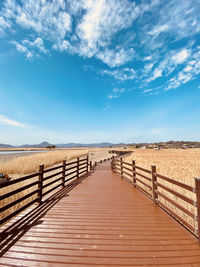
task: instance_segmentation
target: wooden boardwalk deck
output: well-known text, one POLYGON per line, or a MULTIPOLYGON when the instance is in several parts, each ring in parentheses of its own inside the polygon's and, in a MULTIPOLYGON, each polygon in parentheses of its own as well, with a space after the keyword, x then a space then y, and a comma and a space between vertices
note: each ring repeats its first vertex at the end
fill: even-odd
POLYGON ((156 266, 195 267, 200 266, 200 248, 195 237, 146 197, 117 175, 112 173, 108 162, 101 165, 97 166, 96 170, 88 177, 74 183, 70 186, 62 190, 49 200, 43 203, 40 207, 36 207, 30 211, 20 215, 11 222, 4 227, 5 232, 1 236, 1 251, 0 266, 72 266, 76 267, 87 266, 156 266))

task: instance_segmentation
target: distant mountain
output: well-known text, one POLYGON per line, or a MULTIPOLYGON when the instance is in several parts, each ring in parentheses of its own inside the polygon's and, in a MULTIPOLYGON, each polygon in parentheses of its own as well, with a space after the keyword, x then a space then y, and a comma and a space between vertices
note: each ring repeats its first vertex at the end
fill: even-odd
POLYGON ((13 146, 6 144, 0 144, 0 148, 12 148, 13 146))
POLYGON ((43 142, 39 144, 37 144, 31 145, 27 144, 19 146, 19 147, 24 148, 47 148, 45 147, 53 145, 46 141, 43 142))
POLYGON ((95 143, 87 144, 79 143, 75 143, 55 144, 50 144, 49 142, 45 141, 39 144, 31 144, 33 145, 27 144, 19 146, 14 146, 7 144, 0 144, 0 148, 45 148, 49 146, 55 145, 58 148, 77 148, 81 147, 86 148, 96 148, 101 147, 99 148, 112 147, 117 147, 132 146, 136 148, 144 147, 149 148, 153 148, 157 147, 162 148, 200 148, 200 142, 192 141, 171 141, 152 143, 136 143, 126 144, 122 143, 114 144, 109 142, 95 143))
MULTIPOLYGON (((59 148, 71 148, 86 147, 84 148, 91 147, 99 147, 103 148, 105 147, 116 146, 115 144, 107 142, 102 142, 104 143, 94 143, 90 144, 74 143, 59 144, 55 144, 56 147, 59 148)), ((49 146, 53 145, 46 141, 43 142, 39 144, 26 144, 19 146, 13 146, 5 144, 0 144, 0 148, 45 148, 49 146)), ((118 145, 122 145, 124 144, 120 144, 118 145)))
POLYGON ((59 144, 56 145, 56 147, 61 148, 74 148, 78 147, 76 148, 81 147, 101 147, 101 148, 105 147, 114 146, 114 144, 112 143, 105 142, 103 143, 95 143, 89 144, 75 143, 59 144))

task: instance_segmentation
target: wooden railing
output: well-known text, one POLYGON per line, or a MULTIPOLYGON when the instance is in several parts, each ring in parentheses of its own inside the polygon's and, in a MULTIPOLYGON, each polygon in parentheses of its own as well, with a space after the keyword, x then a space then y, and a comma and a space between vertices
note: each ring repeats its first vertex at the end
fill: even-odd
POLYGON ((104 160, 96 161, 93 165, 91 160, 89 163, 89 156, 82 158, 78 158, 70 162, 63 161, 60 165, 50 168, 45 169, 43 164, 39 166, 38 172, 22 177, 8 181, 0 184, 0 190, 3 194, 0 194, 0 225, 6 222, 24 210, 32 205, 37 203, 41 206, 43 199, 47 200, 56 189, 64 188, 68 184, 75 179, 81 178, 82 175, 86 174, 90 171, 94 170, 96 166, 104 161, 115 158, 113 156, 104 160))
POLYGON ((117 173, 128 182, 132 184, 136 188, 153 200, 155 204, 163 209, 196 236, 200 242, 200 179, 195 178, 195 187, 188 185, 165 176, 160 174, 156 170, 156 166, 151 166, 151 170, 146 169, 136 165, 134 160, 130 163, 123 161, 123 157, 116 159, 112 160, 111 165, 112 170, 117 173))

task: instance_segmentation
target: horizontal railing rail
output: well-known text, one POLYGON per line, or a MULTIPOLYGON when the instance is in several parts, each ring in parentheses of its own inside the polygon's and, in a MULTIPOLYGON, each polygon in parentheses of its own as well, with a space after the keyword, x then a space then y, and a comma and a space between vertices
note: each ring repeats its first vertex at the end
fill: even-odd
POLYGON ((155 204, 159 206, 190 231, 200 240, 200 179, 195 178, 195 183, 196 187, 191 186, 175 180, 160 174, 156 170, 156 166, 151 166, 151 170, 146 169, 140 166, 136 165, 134 159, 131 164, 130 162, 123 161, 124 154, 121 158, 111 160, 111 167, 113 171, 117 173, 123 178, 130 183, 136 188, 143 193, 153 200, 155 204))
POLYGON ((66 183, 76 178, 78 178, 82 175, 88 173, 89 169, 88 164, 89 164, 89 160, 88 156, 81 159, 77 158, 77 159, 70 162, 63 161, 63 163, 57 166, 45 169, 43 164, 39 166, 39 171, 35 173, 22 177, 5 182, 0 184, 0 188, 2 192, 2 195, 0 195, 0 200, 2 204, 0 210, 0 224, 4 223, 25 209, 36 203, 41 204, 44 197, 48 198, 48 195, 60 187, 65 187, 66 183))
POLYGON ((18 178, 11 180, 5 182, 0 184, 0 189, 2 193, 0 196, 0 200, 2 204, 0 208, 0 225, 6 222, 15 216, 22 211, 34 204, 37 203, 41 205, 45 196, 45 200, 48 199, 50 193, 61 187, 65 187, 67 183, 71 182, 74 179, 80 178, 82 175, 86 174, 90 171, 94 170, 96 166, 104 161, 115 158, 115 156, 102 160, 94 162, 94 164, 90 161, 88 156, 82 158, 78 158, 69 162, 64 161, 57 166, 48 168, 44 168, 44 165, 40 165, 38 172, 18 178))

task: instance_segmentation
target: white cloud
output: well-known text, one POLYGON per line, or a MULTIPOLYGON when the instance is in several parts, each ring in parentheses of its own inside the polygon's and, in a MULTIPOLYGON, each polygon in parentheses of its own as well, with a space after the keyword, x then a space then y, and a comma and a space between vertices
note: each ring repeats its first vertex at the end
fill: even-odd
POLYGON ((61 40, 65 38, 66 33, 71 30, 71 19, 69 14, 65 11, 66 5, 64 0, 46 1, 38 1, 28 0, 23 2, 22 6, 18 5, 17 6, 16 19, 16 23, 22 27, 26 29, 30 29, 34 30, 38 34, 39 34, 46 39, 51 40, 61 40))
POLYGON ((104 75, 104 74, 114 77, 114 78, 122 81, 131 80, 132 80, 136 78, 136 73, 134 69, 132 68, 121 68, 123 69, 109 70, 104 70, 100 72, 100 73, 104 75))
POLYGON ((172 58, 172 59, 175 63, 176 64, 180 64, 184 62, 188 57, 190 54, 188 49, 185 48, 183 49, 179 52, 175 54, 172 58))
POLYGON ((152 91, 154 89, 146 89, 142 92, 144 93, 148 93, 152 91))
POLYGON ((114 34, 122 29, 129 27, 132 23, 139 15, 141 12, 140 8, 134 3, 127 0, 120 1, 118 0, 108 0, 110 1, 102 0, 86 0, 84 8, 86 10, 85 14, 82 19, 76 30, 77 34, 82 42, 95 52, 97 52, 99 46, 101 47, 110 42, 113 35, 114 34))
MULTIPOLYGON (((122 46, 110 46, 116 33, 129 28, 138 17, 150 10, 153 6, 157 4, 158 0, 153 0, 148 4, 137 4, 128 0, 121 1, 121 0, 62 0, 44 1, 46 0, 22 0, 20 4, 17 0, 4 0, 3 7, 0 12, 0 18, 1 22, 0 31, 4 31, 4 28, 14 28, 16 24, 27 32, 28 36, 24 39, 28 41, 26 45, 37 47, 43 53, 47 52, 47 48, 30 40, 38 38, 44 42, 49 41, 52 49, 60 50, 62 52, 66 51, 73 54, 74 53, 84 57, 95 57, 111 67, 116 67, 124 64, 133 59, 134 55, 134 50, 131 46, 135 37, 135 33, 126 32, 129 37, 129 42, 124 41, 122 46)), ((17 41, 22 45, 22 40, 17 41)))
POLYGON ((25 54, 26 58, 30 60, 33 58, 33 54, 27 47, 22 45, 16 41, 12 41, 11 44, 12 44, 16 47, 17 51, 19 51, 21 53, 25 54))
POLYGON ((45 48, 44 42, 42 38, 39 37, 34 40, 35 41, 26 40, 28 39, 23 40, 21 44, 16 41, 12 41, 11 44, 12 44, 16 47, 17 51, 18 51, 26 55, 27 59, 31 60, 35 57, 39 57, 39 52, 46 54, 50 51, 49 50, 45 48))
POLYGON ((9 31, 14 36, 12 44, 16 47, 16 50, 25 55, 29 60, 44 54, 50 53, 52 49, 67 53, 77 54, 80 56, 98 59, 114 70, 107 69, 99 73, 111 76, 120 81, 133 80, 133 82, 149 83, 160 77, 166 77, 173 74, 175 69, 186 68, 181 70, 185 74, 175 77, 170 77, 178 80, 181 84, 186 81, 195 77, 198 67, 197 61, 192 54, 192 48, 195 44, 195 34, 200 33, 200 24, 198 23, 200 18, 200 9, 199 0, 189 1, 183 1, 171 0, 163 2, 159 0, 143 1, 138 2, 129 0, 25 0, 19 1, 15 0, 2 0, 0 12, 0 35, 4 34, 9 31), (184 38, 190 40, 186 46, 176 50, 170 50, 169 45, 177 41, 184 38), (132 60, 132 64, 127 67, 122 68, 121 66, 126 64, 132 60), (188 66, 189 58, 193 58, 188 66), (20 32, 16 38, 14 35, 20 32))
POLYGON ((179 87, 180 86, 196 78, 196 76, 200 74, 200 47, 197 47, 195 50, 190 53, 190 55, 189 59, 186 63, 184 68, 180 71, 175 76, 170 79, 166 88, 166 90, 168 90, 179 87))
POLYGON ((43 39, 39 37, 37 38, 32 42, 28 40, 26 40, 26 39, 22 41, 22 44, 25 45, 29 46, 31 48, 36 48, 41 52, 47 54, 48 52, 49 51, 45 48, 43 39))
POLYGON ((148 57, 144 57, 143 60, 146 61, 150 61, 152 58, 152 56, 146 56, 148 57))
POLYGON ((70 44, 69 41, 65 40, 62 41, 53 45, 52 47, 53 49, 61 51, 61 52, 66 51, 70 48, 70 44))
POLYGON ((114 93, 118 93, 119 91, 119 89, 118 88, 114 88, 113 91, 114 93))
POLYGON ((162 70, 160 69, 156 69, 154 70, 153 79, 155 79, 162 76, 162 70))
POLYGON ((200 24, 196 22, 199 21, 200 7, 198 0, 190 1, 184 1, 171 0, 163 2, 165 3, 161 5, 160 4, 159 9, 155 9, 154 15, 156 16, 156 20, 150 20, 144 21, 144 23, 140 33, 141 42, 149 50, 156 50, 159 48, 165 49, 169 43, 169 36, 172 41, 176 41, 185 38, 190 38, 196 34, 200 31, 200 24), (161 35, 161 33, 165 32, 165 35, 161 35))
POLYGON ((112 99, 117 98, 121 95, 119 94, 122 94, 126 91, 125 88, 114 88, 112 91, 112 93, 108 95, 108 99, 112 99))
POLYGON ((108 99, 118 98, 118 95, 114 95, 110 94, 108 95, 108 99))
POLYGON ((162 71, 163 73, 162 69, 156 68, 153 73, 151 77, 150 77, 145 81, 150 82, 162 76, 162 71))
POLYGON ((108 49, 103 50, 105 51, 99 52, 96 56, 97 58, 102 60, 103 62, 111 67, 117 67, 122 65, 130 61, 134 58, 134 49, 132 48, 126 50, 123 48, 117 48, 112 50, 108 49))
MULTIPOLYGON (((163 56, 162 60, 159 59, 157 63, 158 63, 156 67, 153 71, 153 73, 152 74, 152 69, 155 64, 156 66, 156 63, 154 61, 153 63, 151 62, 145 66, 142 72, 142 76, 146 76, 148 77, 145 81, 148 83, 153 81, 159 77, 166 75, 165 76, 165 77, 169 76, 176 68, 184 62, 187 61, 192 52, 191 53, 191 49, 185 48, 184 48, 180 50, 174 50, 166 52, 163 56)), ((185 68, 185 71, 190 71, 192 67, 190 66, 188 66, 186 70, 185 68)))
POLYGON ((155 26, 152 30, 148 32, 148 34, 153 35, 155 37, 156 37, 161 33, 167 31, 169 29, 169 25, 165 24, 163 25, 159 25, 155 26))
POLYGON ((7 117, 3 115, 0 115, 0 124, 3 124, 16 127, 23 127, 21 128, 27 127, 26 125, 17 121, 10 119, 7 117))

